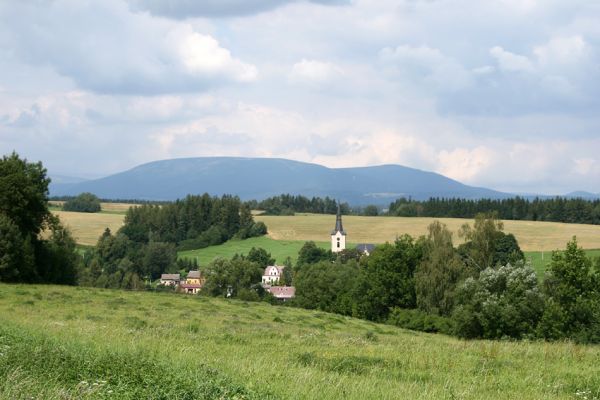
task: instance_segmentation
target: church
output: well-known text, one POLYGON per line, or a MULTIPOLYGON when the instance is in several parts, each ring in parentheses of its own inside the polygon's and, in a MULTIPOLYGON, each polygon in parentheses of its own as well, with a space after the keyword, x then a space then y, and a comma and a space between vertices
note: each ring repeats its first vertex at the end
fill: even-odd
POLYGON ((334 254, 340 252, 346 248, 346 232, 343 230, 341 211, 339 203, 337 209, 336 222, 335 227, 331 234, 331 250, 334 254))
MULTIPOLYGON (((341 210, 338 203, 335 228, 331 233, 331 251, 334 253, 338 253, 346 249, 346 233, 343 228, 341 210)), ((361 243, 356 246, 356 250, 361 253, 368 256, 372 253, 375 248, 375 244, 365 243, 361 243)))

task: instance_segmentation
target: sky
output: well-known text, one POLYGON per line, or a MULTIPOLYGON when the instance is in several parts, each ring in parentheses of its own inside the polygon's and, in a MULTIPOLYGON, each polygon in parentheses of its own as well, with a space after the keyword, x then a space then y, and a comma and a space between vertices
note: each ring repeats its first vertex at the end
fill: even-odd
POLYGON ((600 2, 585 0, 311 0, 29 0, 0 1, 0 154, 16 151, 31 161, 41 160, 50 174, 92 178, 119 172, 158 159, 204 156, 280 157, 338 167, 397 164, 440 173, 468 184, 519 193, 561 194, 576 190, 600 191, 600 2))

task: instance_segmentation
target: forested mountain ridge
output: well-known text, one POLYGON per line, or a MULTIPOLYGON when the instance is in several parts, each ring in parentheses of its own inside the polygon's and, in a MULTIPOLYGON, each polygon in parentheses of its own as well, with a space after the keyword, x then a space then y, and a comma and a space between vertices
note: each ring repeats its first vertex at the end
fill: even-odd
POLYGON ((174 200, 190 194, 208 193, 212 195, 234 194, 245 200, 260 200, 283 193, 300 194, 310 197, 332 197, 354 205, 376 204, 385 205, 401 196, 424 200, 433 197, 457 197, 470 199, 487 198, 506 198, 512 195, 488 189, 469 186, 436 173, 395 165, 348 168, 330 168, 315 164, 275 158, 200 157, 157 161, 141 165, 130 170, 99 179, 76 183, 57 183, 51 186, 51 196, 77 195, 82 192, 91 192, 102 198, 161 200, 174 200))

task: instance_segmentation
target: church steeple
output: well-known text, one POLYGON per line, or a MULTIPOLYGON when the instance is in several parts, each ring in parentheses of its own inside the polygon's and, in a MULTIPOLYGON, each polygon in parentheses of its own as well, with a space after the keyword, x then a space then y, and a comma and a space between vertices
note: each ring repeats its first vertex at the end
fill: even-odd
POLYGON ((335 228, 332 232, 332 235, 334 235, 338 232, 339 232, 343 235, 347 234, 343 231, 342 219, 341 210, 339 202, 338 201, 337 208, 336 221, 335 228))
POLYGON ((339 202, 337 208, 336 222, 335 227, 331 234, 331 248, 332 252, 336 253, 341 251, 345 249, 346 245, 346 233, 343 228, 341 210, 339 202))

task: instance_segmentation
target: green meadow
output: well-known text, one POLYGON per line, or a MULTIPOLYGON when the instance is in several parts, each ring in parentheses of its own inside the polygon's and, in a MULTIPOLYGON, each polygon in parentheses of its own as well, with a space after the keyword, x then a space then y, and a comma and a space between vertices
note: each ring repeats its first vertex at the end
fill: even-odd
MULTIPOLYGON (((276 240, 272 239, 267 236, 257 237, 242 240, 231 240, 223 244, 195 250, 185 251, 178 252, 179 257, 186 258, 196 259, 200 265, 204 266, 216 258, 225 258, 229 259, 236 254, 245 255, 250 251, 252 247, 260 247, 270 252, 277 263, 282 264, 289 256, 294 263, 299 251, 306 241, 298 240, 276 240)), ((318 246, 326 249, 330 248, 330 242, 315 242, 318 246)))
POLYGON ((112 291, 91 288, 0 284, 0 399, 299 399, 551 399, 596 398, 600 396, 600 376, 597 372, 600 347, 562 343, 491 341, 465 341, 445 336, 408 331, 393 327, 326 313, 258 303, 163 293, 112 291))

